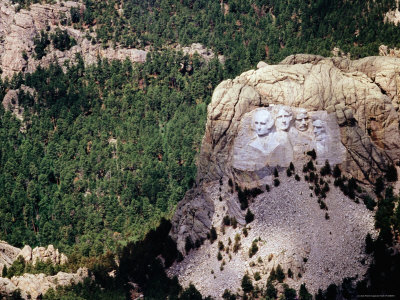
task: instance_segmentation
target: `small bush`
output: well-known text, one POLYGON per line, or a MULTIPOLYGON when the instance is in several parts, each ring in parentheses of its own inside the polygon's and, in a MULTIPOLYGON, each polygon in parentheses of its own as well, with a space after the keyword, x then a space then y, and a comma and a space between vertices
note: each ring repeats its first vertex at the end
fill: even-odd
POLYGON ((255 281, 259 281, 261 278, 261 276, 259 272, 255 272, 254 277, 254 279, 255 281))
POLYGON ((326 211, 325 215, 325 219, 328 220, 330 219, 329 215, 326 211))
POLYGON ((231 224, 231 219, 227 214, 223 219, 223 224, 226 226, 230 226, 231 224))
POLYGON ((295 175, 295 180, 298 181, 300 181, 300 178, 298 174, 295 175))
POLYGON ((292 162, 290 162, 289 168, 292 172, 293 171, 295 170, 294 166, 292 162))
POLYGON ((219 241, 218 244, 218 249, 221 251, 225 250, 224 249, 224 245, 222 241, 219 241))
POLYGON ((218 261, 222 260, 222 256, 221 252, 218 252, 217 257, 218 261))
POLYGON ((317 197, 320 193, 321 191, 321 190, 319 185, 317 184, 314 189, 314 192, 317 197))
POLYGON ((327 209, 327 207, 324 201, 320 201, 320 208, 323 209, 327 209))
POLYGON ((292 176, 292 171, 289 167, 286 171, 287 176, 290 177, 292 176))
POLYGON ((335 165, 334 169, 333 170, 333 177, 336 178, 340 178, 341 176, 341 171, 338 165, 335 165))
POLYGON ((257 253, 258 249, 258 246, 256 241, 253 241, 251 247, 249 249, 249 256, 250 258, 257 253))
POLYGON ((322 191, 326 193, 329 192, 330 189, 328 183, 325 183, 323 187, 322 191))
POLYGON ((254 219, 254 214, 250 211, 252 210, 248 209, 246 214, 245 216, 245 220, 247 224, 252 222, 254 219))
POLYGON ((297 297, 296 290, 295 290, 291 288, 288 288, 290 287, 286 284, 283 284, 284 292, 284 299, 289 300, 293 300, 297 299, 297 297))
POLYGON ((48 45, 50 45, 50 42, 48 34, 42 30, 33 40, 34 42, 34 48, 36 59, 40 60, 41 59, 47 54, 47 51, 46 50, 48 45))
POLYGON ((274 186, 277 187, 281 184, 280 183, 279 179, 275 178, 273 182, 274 182, 274 186))
POLYGON ((237 234, 235 236, 235 244, 233 246, 233 252, 236 253, 237 253, 240 248, 240 236, 241 235, 237 234))
POLYGON ((243 234, 246 238, 248 235, 248 231, 246 227, 244 227, 242 231, 243 234))
POLYGON ((371 197, 368 195, 367 195, 363 197, 363 201, 365 205, 369 210, 373 211, 376 205, 376 201, 371 197))
POLYGON ((279 174, 277 168, 274 168, 274 177, 279 177, 279 174))
POLYGON ((314 172, 310 172, 309 176, 309 180, 311 183, 314 182, 314 181, 316 177, 315 178, 315 173, 314 172))
POLYGON ((313 298, 312 296, 308 291, 305 285, 305 283, 302 283, 300 287, 299 294, 299 300, 312 300, 313 298))
POLYGON ((231 224, 234 229, 238 228, 237 227, 237 221, 235 217, 232 217, 231 220, 231 224))
POLYGON ((316 158, 316 152, 313 148, 312 150, 307 152, 307 156, 308 154, 312 159, 313 160, 317 159, 316 158))
POLYGON ((291 269, 289 267, 288 272, 288 276, 289 278, 293 278, 293 273, 291 269))
POLYGON ((265 187, 267 192, 271 191, 270 190, 270 187, 267 183, 266 187, 265 187))
POLYGON ((310 160, 307 164, 307 170, 310 171, 314 171, 315 169, 314 165, 312 160, 310 160))
POLYGON ((248 293, 252 291, 254 288, 252 284, 252 281, 248 274, 245 274, 242 279, 241 286, 244 293, 248 293))
POLYGON ((210 230, 210 242, 212 243, 217 239, 217 235, 216 230, 214 226, 212 226, 212 228, 210 230))
POLYGON ((321 176, 323 176, 330 175, 331 173, 331 169, 328 159, 327 161, 326 159, 325 164, 321 169, 320 172, 321 176))
POLYGON ((282 283, 285 278, 285 275, 282 268, 280 264, 278 264, 275 273, 276 271, 276 278, 278 281, 278 282, 282 283))
POLYGON ((227 289, 226 288, 223 294, 222 297, 224 300, 236 300, 236 295, 232 293, 227 289))
POLYGON ((375 190, 375 194, 379 196, 382 192, 384 189, 384 181, 382 177, 378 177, 376 181, 374 187, 375 187, 374 192, 375 190))
POLYGON ((266 293, 267 299, 276 299, 277 297, 277 290, 272 283, 272 280, 269 278, 267 282, 267 286, 266 293))

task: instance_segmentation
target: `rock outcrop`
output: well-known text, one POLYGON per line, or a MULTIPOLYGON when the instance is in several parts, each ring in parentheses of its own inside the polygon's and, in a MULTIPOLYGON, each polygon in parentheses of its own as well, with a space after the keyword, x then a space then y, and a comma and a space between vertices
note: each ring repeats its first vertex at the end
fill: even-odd
POLYGON ((56 275, 50 276, 43 274, 25 274, 21 276, 14 276, 10 279, 1 277, 2 272, 4 267, 9 268, 18 257, 22 257, 26 263, 30 263, 34 265, 39 261, 50 262, 55 265, 60 264, 62 265, 68 263, 68 258, 64 253, 60 253, 58 249, 55 249, 53 245, 49 245, 47 248, 43 247, 36 247, 33 249, 28 245, 26 245, 21 249, 12 246, 5 242, 0 241, 0 293, 2 294, 11 295, 14 291, 19 290, 23 299, 39 299, 50 288, 55 288, 58 286, 63 286, 80 283, 89 276, 89 272, 87 268, 79 268, 76 273, 72 273, 58 272, 56 275))
POLYGON ((7 267, 11 266, 21 251, 21 249, 14 247, 3 241, 0 241, 0 276, 4 266, 8 266, 7 267))
POLYGON ((278 65, 269 65, 259 69, 246 72, 233 80, 226 80, 219 85, 214 92, 211 103, 208 108, 208 116, 205 134, 198 162, 198 181, 212 181, 232 174, 232 162, 233 144, 238 133, 240 121, 244 115, 258 107, 264 107, 272 105, 282 105, 305 108, 309 111, 325 111, 330 114, 335 114, 340 127, 342 143, 347 150, 347 157, 342 165, 344 170, 361 181, 372 181, 386 170, 388 164, 399 161, 400 144, 397 83, 400 79, 396 71, 400 66, 400 60, 395 58, 379 57, 371 57, 354 61, 342 58, 325 58, 312 55, 297 55, 288 57, 278 65))
MULTIPOLYGON (((207 48, 203 45, 199 43, 192 43, 191 45, 186 47, 182 47, 181 44, 174 48, 178 51, 182 50, 181 51, 185 54, 187 54, 190 56, 196 54, 203 58, 206 62, 208 62, 217 56, 215 54, 212 50, 207 48)), ((225 57, 222 55, 218 55, 218 60, 222 63, 226 62, 225 61, 225 57)))
POLYGON ((379 55, 382 56, 386 56, 400 58, 400 49, 396 48, 389 48, 388 46, 384 45, 380 45, 379 50, 379 55))
POLYGON ((6 294, 11 295, 14 291, 19 290, 23 299, 41 299, 42 294, 43 295, 51 288, 55 289, 58 286, 69 286, 67 285, 82 283, 84 279, 89 277, 89 272, 87 268, 79 268, 76 273, 70 273, 60 272, 55 275, 51 276, 47 276, 44 274, 25 274, 22 276, 15 276, 10 279, 8 278, 0 278, 0 291, 6 294))
MULTIPOLYGON (((345 277, 355 277, 361 279, 367 270, 369 257, 364 254, 365 236, 368 232, 374 235, 373 214, 344 195, 333 184, 333 178, 327 179, 326 188, 331 191, 325 201, 313 194, 314 187, 303 179, 302 167, 310 158, 307 153, 315 149, 317 173, 327 160, 331 167, 338 164, 346 176, 354 178, 367 187, 386 172, 390 166, 400 162, 399 74, 400 59, 392 57, 369 57, 354 61, 341 57, 326 58, 314 55, 292 55, 277 65, 259 64, 258 70, 250 70, 231 80, 226 80, 217 86, 208 107, 207 123, 198 160, 197 188, 187 193, 172 220, 171 236, 177 241, 178 249, 187 256, 182 263, 176 265, 171 269, 170 274, 178 275, 182 283, 195 282, 206 295, 214 289, 220 291, 219 286, 230 288, 238 287, 244 272, 254 273, 249 264, 248 252, 252 241, 246 239, 243 250, 237 259, 234 255, 224 258, 227 266, 220 265, 220 272, 216 272, 216 263, 217 246, 206 241, 203 247, 188 253, 185 248, 185 240, 202 241, 212 227, 221 228, 224 216, 235 218, 242 226, 246 210, 241 210, 239 203, 244 194, 238 195, 239 190, 258 188, 249 206, 256 216, 249 235, 253 239, 260 237, 264 244, 258 271, 266 276, 277 263, 302 275, 289 280, 291 285, 298 287, 303 282, 313 291, 341 281, 345 277), (264 192, 274 185, 279 185, 274 178, 275 169, 281 173, 289 167, 291 162, 297 172, 299 181, 280 176, 281 185, 269 193, 264 192), (319 207, 326 209, 325 204, 330 208, 324 217, 319 207), (273 254, 274 259, 265 259, 266 254, 273 254), (197 263, 194 271, 194 262, 201 262, 202 268, 197 263), (235 262, 229 267, 228 259, 235 262)), ((229 236, 231 242, 240 229, 229 230, 229 234, 220 238, 225 245, 229 236)), ((217 298, 222 294, 212 293, 217 298)))
POLYGON ((1 78, 10 77, 15 73, 22 71, 33 72, 39 65, 45 67, 51 63, 58 62, 61 66, 66 60, 75 61, 77 53, 81 55, 87 64, 95 63, 99 57, 111 59, 117 59, 121 60, 128 59, 134 62, 144 62, 148 51, 136 49, 129 49, 117 47, 113 48, 111 47, 104 49, 99 43, 92 44, 88 37, 89 33, 78 30, 66 25, 71 18, 70 14, 70 10, 73 6, 82 10, 86 9, 81 3, 72 1, 58 2, 54 4, 41 4, 37 3, 30 5, 29 10, 25 9, 16 10, 18 5, 13 5, 9 0, 0 0, 0 68, 2 71, 1 78), (76 40, 77 44, 67 51, 60 51, 51 47, 48 54, 39 60, 34 58, 34 39, 42 30, 48 33, 54 32, 56 28, 66 30, 70 36, 76 40))
POLYGON ((60 264, 62 265, 68 263, 68 257, 64 253, 60 253, 58 249, 55 249, 53 245, 49 245, 47 248, 43 247, 36 247, 33 249, 28 245, 26 245, 21 249, 12 246, 5 242, 0 241, 0 276, 4 266, 10 267, 16 259, 20 256, 24 259, 26 263, 30 263, 35 264, 39 261, 46 262, 50 262, 55 265, 56 264, 60 264))

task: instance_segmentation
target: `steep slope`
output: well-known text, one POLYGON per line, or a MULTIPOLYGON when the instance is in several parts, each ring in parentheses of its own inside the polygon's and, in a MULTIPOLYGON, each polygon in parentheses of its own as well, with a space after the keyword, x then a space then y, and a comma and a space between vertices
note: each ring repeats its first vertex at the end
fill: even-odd
POLYGON ((244 274, 258 272, 267 279, 273 269, 281 265, 284 271, 295 274, 286 282, 297 288, 304 282, 312 292, 325 288, 331 283, 339 283, 346 277, 362 279, 367 269, 370 259, 364 252, 367 232, 375 236, 373 214, 358 202, 374 197, 370 185, 379 178, 388 175, 399 160, 400 142, 397 83, 399 79, 396 71, 400 64, 400 60, 395 58, 370 57, 356 61, 340 58, 326 58, 310 55, 295 55, 287 58, 278 65, 260 64, 260 69, 247 71, 234 79, 222 82, 215 90, 208 110, 206 130, 198 162, 197 187, 188 192, 175 213, 171 235, 177 242, 179 251, 187 254, 186 260, 170 269, 171 274, 178 275, 183 283, 196 282, 205 295, 209 293, 219 298, 226 287, 236 291, 244 274), (252 199, 249 210, 254 211, 255 221, 250 224, 249 236, 243 240, 243 248, 236 254, 222 256, 223 262, 217 260, 217 243, 200 246, 209 236, 212 225, 216 228, 221 241, 226 247, 229 237, 233 245, 235 236, 245 225, 248 201, 252 199), (225 216, 237 219, 240 229, 226 229, 226 235, 221 234, 225 216), (257 242, 261 259, 250 259, 248 255, 254 239, 262 239, 257 242), (335 179, 326 173, 335 167, 335 179), (191 252, 191 246, 201 247, 191 252), (339 175, 341 169, 345 177, 339 175))
MULTIPOLYGON (((230 226, 224 226, 223 220, 225 216, 233 217, 228 208, 230 201, 239 201, 236 193, 231 194, 228 182, 224 181, 222 187, 217 180, 206 185, 209 197, 214 201, 215 207, 212 224, 216 229, 218 237, 212 244, 208 239, 199 249, 191 250, 181 263, 177 263, 169 269, 169 275, 177 275, 181 283, 186 287, 192 282, 202 293, 220 299, 225 289, 236 292, 245 273, 250 274, 254 284, 263 289, 274 267, 275 271, 279 263, 286 275, 286 283, 298 290, 301 284, 305 282, 309 292, 316 293, 319 288, 325 289, 332 283, 339 284, 346 276, 362 279, 366 272, 371 259, 365 252, 365 237, 369 231, 375 237, 373 213, 360 203, 356 203, 331 184, 331 190, 323 201, 327 204, 327 209, 321 209, 314 191, 309 188, 309 183, 305 182, 302 172, 298 171, 302 181, 296 181, 293 176, 288 178, 284 171, 279 176, 280 186, 271 188, 270 192, 265 191, 254 199, 249 208, 254 214, 254 221, 244 227, 240 226, 235 229, 230 226), (258 240, 256 253, 250 257, 249 252, 254 240, 258 240), (234 251, 236 234, 240 236, 240 246, 237 252, 234 251), (263 280, 255 281, 253 277, 257 271, 263 280), (225 249, 219 250, 219 242, 223 243, 225 249), (217 253, 222 253, 222 260, 218 260, 217 253), (292 278, 288 278, 289 268, 293 274, 292 278), (248 236, 244 235, 243 228, 247 228, 248 236), (327 213, 330 219, 325 219, 327 213), (221 194, 223 201, 219 200, 221 194)), ((327 180, 333 182, 333 178, 329 176, 327 180)))

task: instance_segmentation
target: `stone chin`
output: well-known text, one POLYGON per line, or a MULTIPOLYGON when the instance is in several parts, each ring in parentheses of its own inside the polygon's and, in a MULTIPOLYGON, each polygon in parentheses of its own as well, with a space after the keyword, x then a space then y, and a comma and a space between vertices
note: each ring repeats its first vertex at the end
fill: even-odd
POLYGON ((308 125, 304 124, 299 124, 301 125, 296 125, 296 129, 303 132, 308 130, 308 125))

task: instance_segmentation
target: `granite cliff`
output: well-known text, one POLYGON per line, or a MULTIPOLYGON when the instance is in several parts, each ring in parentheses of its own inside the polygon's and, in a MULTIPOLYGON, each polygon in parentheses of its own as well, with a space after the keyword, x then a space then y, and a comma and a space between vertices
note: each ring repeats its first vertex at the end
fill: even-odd
MULTIPOLYGON (((54 289, 59 286, 63 286, 80 283, 89 276, 88 268, 79 268, 76 273, 59 272, 55 275, 35 274, 30 274, 26 273, 20 276, 13 276, 10 278, 4 278, 0 276, 0 294, 5 295, 9 295, 18 290, 20 291, 21 295, 24 299, 40 299, 42 295, 44 295, 48 289, 52 288, 54 289)), ((67 263, 68 259, 66 255, 61 253, 50 244, 47 248, 43 247, 35 247, 33 250, 29 245, 25 245, 22 249, 12 246, 5 242, 0 241, 0 273, 1 275, 4 267, 10 268, 15 261, 21 256, 26 263, 35 265, 38 261, 49 262, 54 265, 63 265, 67 263)))
POLYGON ((353 61, 346 58, 328 58, 312 55, 292 55, 276 65, 259 64, 257 70, 250 70, 231 80, 224 81, 215 89, 208 111, 206 129, 198 161, 197 186, 188 192, 175 213, 171 235, 177 242, 179 250, 187 255, 183 262, 175 264, 169 274, 178 275, 182 284, 195 283, 204 294, 220 298, 225 288, 236 290, 244 274, 257 272, 267 277, 278 264, 297 275, 288 279, 288 284, 298 288, 302 282, 313 292, 332 283, 338 284, 346 277, 362 279, 367 269, 370 258, 365 253, 365 236, 369 233, 374 236, 373 213, 360 203, 359 197, 373 194, 370 188, 377 178, 383 176, 399 161, 400 151, 398 70, 400 66, 400 59, 392 57, 370 57, 353 61), (313 150, 317 153, 312 172, 318 174, 328 162, 331 168, 337 165, 345 176, 358 184, 356 196, 341 192, 331 175, 310 179, 306 165, 311 160, 309 154, 313 150), (247 237, 243 238, 237 254, 232 254, 232 242, 245 225, 246 207, 241 199, 247 190, 255 193, 248 193, 249 207, 255 216, 247 237), (217 259, 218 245, 206 240, 213 225, 216 230, 218 241, 223 243, 227 254, 222 263, 217 259), (249 259, 248 254, 255 241, 260 249, 255 260, 249 259), (225 227, 226 216, 239 222, 239 228, 225 227), (328 192, 321 197, 319 184, 328 192), (188 251, 191 245, 198 246, 198 250, 188 251))

